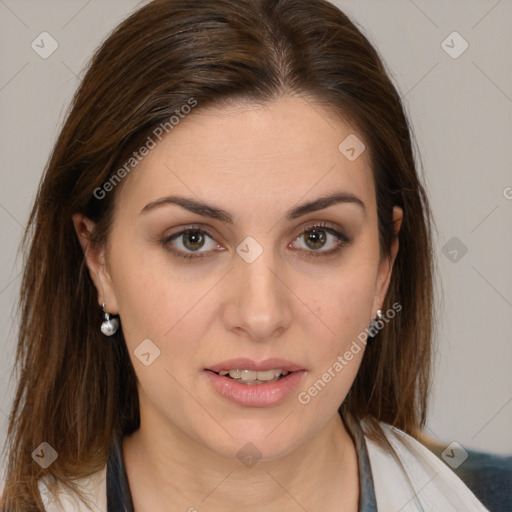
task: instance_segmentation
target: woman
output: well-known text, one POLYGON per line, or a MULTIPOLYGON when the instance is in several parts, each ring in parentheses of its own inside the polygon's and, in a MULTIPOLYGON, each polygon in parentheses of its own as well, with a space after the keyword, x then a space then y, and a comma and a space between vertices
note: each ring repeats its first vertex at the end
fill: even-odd
POLYGON ((9 427, 9 462, 3 506, 8 511, 47 510, 157 511, 164 510, 334 511, 485 510, 467 487, 441 462, 417 441, 425 421, 430 370, 432 307, 432 258, 429 204, 416 170, 409 126, 399 98, 374 48, 344 14, 324 0, 208 0, 155 0, 122 23, 98 50, 77 92, 40 187, 25 239, 30 248, 23 279, 18 357, 22 371, 9 427))

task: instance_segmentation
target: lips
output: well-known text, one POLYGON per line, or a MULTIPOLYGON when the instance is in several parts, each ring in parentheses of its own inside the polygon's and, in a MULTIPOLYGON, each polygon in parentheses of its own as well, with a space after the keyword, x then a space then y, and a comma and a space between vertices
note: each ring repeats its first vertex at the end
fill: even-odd
POLYGON ((238 405, 246 407, 265 407, 277 405, 285 400, 299 384, 306 370, 298 364, 283 359, 273 358, 258 362, 245 358, 239 358, 221 362, 204 370, 205 375, 215 390, 224 398, 238 405), (260 372, 268 372, 272 370, 282 370, 282 375, 266 382, 245 381, 231 378, 226 372, 237 374, 246 372, 253 375, 260 372), (238 369, 242 372, 232 372, 238 369))

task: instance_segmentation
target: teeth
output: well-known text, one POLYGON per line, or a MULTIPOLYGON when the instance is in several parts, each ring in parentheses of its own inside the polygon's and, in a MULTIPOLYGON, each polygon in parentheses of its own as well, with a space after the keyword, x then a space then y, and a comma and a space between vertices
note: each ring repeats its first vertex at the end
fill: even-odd
POLYGON ((224 376, 229 375, 233 379, 246 383, 266 382, 275 381, 282 375, 285 376, 289 374, 289 372, 284 370, 278 369, 273 369, 265 371, 241 370, 237 369, 233 369, 228 371, 224 370, 219 372, 219 376, 224 376))
POLYGON ((244 381, 252 381, 257 380, 257 377, 259 372, 247 370, 236 370, 232 373, 230 370, 230 376, 233 378, 240 379, 244 381))

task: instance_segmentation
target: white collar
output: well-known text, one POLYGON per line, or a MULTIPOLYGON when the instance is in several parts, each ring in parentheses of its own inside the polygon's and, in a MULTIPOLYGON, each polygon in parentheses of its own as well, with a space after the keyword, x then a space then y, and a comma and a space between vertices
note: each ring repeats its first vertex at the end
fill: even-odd
MULTIPOLYGON (((427 448, 418 441, 400 430, 384 423, 380 423, 386 437, 390 442, 403 466, 403 470, 388 451, 384 451, 377 443, 366 437, 367 444, 379 512, 432 512, 436 511, 449 512, 484 512, 488 510, 474 495, 451 469, 427 448)), ((365 426, 362 421, 363 431, 365 426)))

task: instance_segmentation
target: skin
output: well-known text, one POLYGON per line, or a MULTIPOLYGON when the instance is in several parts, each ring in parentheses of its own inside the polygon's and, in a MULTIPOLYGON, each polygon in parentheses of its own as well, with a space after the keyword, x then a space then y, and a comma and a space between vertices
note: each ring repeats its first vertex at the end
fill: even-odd
MULTIPOLYGON (((300 97, 284 97, 264 107, 241 103, 221 108, 196 109, 159 143, 118 188, 111 234, 105 247, 90 244, 88 239, 94 223, 79 213, 72 217, 101 303, 105 302, 107 311, 119 315, 139 384, 141 428, 123 442, 123 454, 136 511, 192 510, 239 511, 357 510, 358 492, 357 458, 353 444, 337 412, 358 371, 364 349, 305 406, 298 401, 297 393, 308 389, 344 353, 382 307, 398 247, 396 235, 389 254, 380 254, 375 192, 368 151, 350 162, 337 148, 350 133, 357 133, 347 124, 317 105, 300 97), (306 369, 298 388, 280 404, 269 407, 242 407, 219 395, 204 375, 204 368, 238 356, 260 361, 274 356, 297 363, 306 369), (228 211, 235 219, 232 225, 169 204, 141 213, 147 204, 172 194, 200 200, 228 211), (352 194, 364 202, 365 210, 355 203, 339 203, 292 220, 284 219, 287 210, 336 191, 352 194), (307 257, 337 247, 337 238, 326 231, 324 246, 303 230, 322 221, 352 239, 333 256, 307 257), (210 231, 202 244, 183 235, 166 245, 184 253, 204 252, 208 256, 193 261, 177 259, 161 241, 190 226, 210 231), (264 249, 255 261, 249 264, 236 253, 236 247, 249 235, 264 249), (150 339, 160 350, 160 356, 146 367, 133 353, 143 339, 150 339), (250 441, 262 455, 253 467, 243 465, 236 453, 250 441)), ((394 208, 395 235, 400 227, 403 212, 394 208)))

